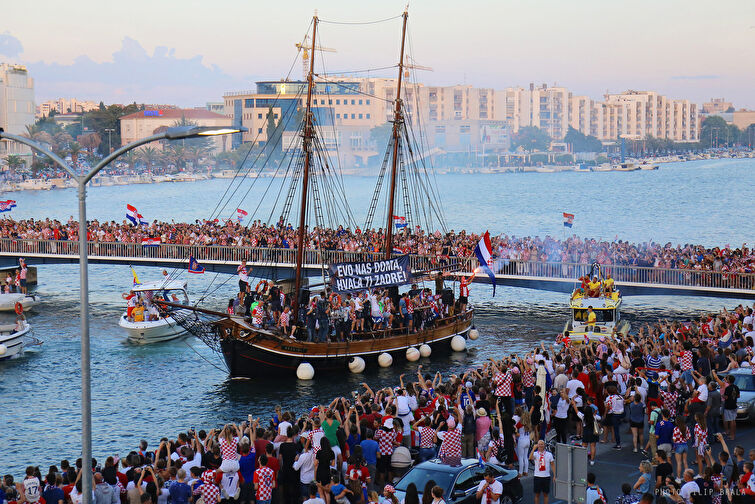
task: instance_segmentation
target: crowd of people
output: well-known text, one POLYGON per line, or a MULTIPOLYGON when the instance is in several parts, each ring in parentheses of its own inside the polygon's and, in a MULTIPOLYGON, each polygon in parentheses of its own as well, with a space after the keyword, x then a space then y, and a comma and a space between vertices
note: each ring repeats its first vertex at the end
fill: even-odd
MULTIPOLYGON (((551 237, 518 237, 502 234, 491 238, 496 267, 503 270, 513 261, 547 263, 621 265, 683 270, 723 272, 729 274, 755 272, 755 252, 745 244, 738 248, 728 246, 712 247, 691 244, 679 245, 651 243, 634 244, 618 239, 611 241, 581 238, 574 236, 562 240, 551 237)), ((196 221, 184 223, 154 221, 144 225, 134 226, 128 220, 103 222, 94 219, 89 225, 88 239, 93 242, 141 243, 145 239, 159 239, 161 244, 249 247, 288 249, 296 246, 298 230, 281 220, 273 226, 257 221, 245 225, 235 220, 196 221)), ((397 251, 439 258, 470 256, 480 239, 478 234, 459 231, 428 233, 420 229, 405 228, 396 233, 394 247, 397 251)), ((336 229, 314 228, 307 233, 305 246, 312 250, 356 252, 379 252, 384 249, 385 239, 383 229, 351 229, 340 226, 336 229)), ((35 220, 0 219, 0 237, 33 240, 78 240, 78 223, 71 218, 66 222, 53 219, 35 220)))
MULTIPOLYGON (((753 307, 739 306, 731 312, 726 310, 685 322, 661 320, 615 342, 610 338, 585 344, 542 345, 525 354, 503 356, 457 375, 425 374, 422 365, 411 380, 402 374, 396 387, 372 388, 365 382, 360 390, 305 411, 296 412, 279 407, 268 421, 250 417, 219 429, 185 431, 161 439, 152 450, 146 440, 121 459, 112 456, 85 466, 81 460, 50 466, 45 477, 39 467, 30 466, 19 481, 9 474, 3 480, 0 503, 79 504, 82 498, 81 470, 93 471, 95 504, 249 504, 329 504, 398 503, 393 477, 404 471, 409 458, 454 466, 463 459, 476 458, 510 468, 526 479, 531 473, 535 502, 547 502, 554 481, 554 442, 575 443, 587 447, 589 462, 587 500, 589 504, 672 502, 694 503, 751 502, 755 497, 755 449, 738 444, 736 421, 741 387, 751 387, 755 371, 753 307), (593 466, 601 463, 598 446, 604 442, 637 461, 640 477, 617 488, 602 489, 593 466), (629 429, 631 442, 621 441, 629 429)), ((403 499, 403 504, 442 504, 449 496, 433 481, 422 488, 410 485, 403 499)), ((495 504, 500 497, 493 477, 487 474, 479 483, 478 499, 484 504, 495 504)))

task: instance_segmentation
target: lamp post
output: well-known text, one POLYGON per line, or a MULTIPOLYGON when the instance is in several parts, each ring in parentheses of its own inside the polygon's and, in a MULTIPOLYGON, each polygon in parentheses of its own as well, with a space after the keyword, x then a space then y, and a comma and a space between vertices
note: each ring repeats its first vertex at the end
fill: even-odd
POLYGON ((149 136, 131 143, 109 154, 104 158, 87 174, 78 175, 61 158, 30 139, 17 135, 6 133, 0 127, 0 140, 12 140, 26 145, 38 152, 47 156, 78 182, 79 222, 80 286, 81 368, 82 452, 82 490, 83 504, 91 504, 92 494, 92 473, 90 469, 92 457, 91 430, 91 395, 90 350, 88 296, 88 245, 86 211, 86 185, 98 172, 118 157, 126 152, 148 143, 166 139, 171 140, 236 133, 247 130, 241 127, 206 127, 183 126, 170 128, 161 133, 149 136))
POLYGON ((106 128, 104 131, 108 133, 108 153, 109 155, 112 151, 111 137, 111 133, 115 131, 115 129, 111 128, 106 128))

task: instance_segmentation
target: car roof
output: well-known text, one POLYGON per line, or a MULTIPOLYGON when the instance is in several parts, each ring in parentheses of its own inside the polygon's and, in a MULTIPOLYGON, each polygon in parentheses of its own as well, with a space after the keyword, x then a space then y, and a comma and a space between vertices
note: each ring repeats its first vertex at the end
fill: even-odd
POLYGON ((721 374, 725 375, 729 374, 736 375, 749 375, 753 374, 751 368, 747 367, 740 367, 724 373, 721 374))

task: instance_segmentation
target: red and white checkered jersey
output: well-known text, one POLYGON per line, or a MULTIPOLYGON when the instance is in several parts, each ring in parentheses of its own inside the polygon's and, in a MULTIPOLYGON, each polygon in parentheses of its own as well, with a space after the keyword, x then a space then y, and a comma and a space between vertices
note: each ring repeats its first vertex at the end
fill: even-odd
POLYGON ((496 386, 494 394, 498 397, 512 397, 512 378, 510 372, 507 371, 505 374, 499 371, 494 375, 493 380, 496 386))
POLYGON ((680 366, 682 371, 691 370, 693 369, 693 356, 691 351, 686 350, 681 352, 680 359, 680 366))
POLYGON ((308 434, 308 438, 314 454, 318 453, 320 449, 320 441, 324 436, 324 432, 320 427, 314 429, 308 434))
POLYGON ((275 483, 275 473, 270 467, 261 467, 255 471, 253 477, 253 482, 258 484, 256 495, 256 499, 266 501, 271 499, 273 490, 275 483))
POLYGON ((378 443, 379 447, 379 453, 382 455, 393 455, 394 447, 396 443, 396 435, 397 433, 393 430, 386 431, 382 429, 375 432, 375 439, 378 443))
POLYGON ((420 448, 432 448, 434 445, 434 441, 436 430, 430 427, 422 426, 418 428, 420 435, 420 448))
POLYGON ((439 456, 454 457, 460 457, 462 452, 462 445, 461 441, 462 437, 461 426, 458 426, 445 432, 439 451, 439 456))
POLYGON ((682 434, 681 430, 677 427, 674 427, 673 434, 673 443, 685 443, 689 440, 690 436, 689 430, 686 431, 686 436, 682 434))
POLYGON ((205 504, 217 504, 220 499, 220 490, 215 481, 216 474, 214 470, 208 470, 203 473, 201 478, 203 482, 199 489, 202 495, 203 500, 205 504))
POLYGON ((694 432, 695 438, 694 446, 701 446, 707 444, 707 436, 708 434, 707 429, 703 428, 700 424, 696 424, 694 428, 694 432))
POLYGON ((237 460, 238 458, 237 446, 238 438, 234 438, 230 443, 226 439, 221 437, 220 440, 220 444, 221 456, 223 460, 237 460))

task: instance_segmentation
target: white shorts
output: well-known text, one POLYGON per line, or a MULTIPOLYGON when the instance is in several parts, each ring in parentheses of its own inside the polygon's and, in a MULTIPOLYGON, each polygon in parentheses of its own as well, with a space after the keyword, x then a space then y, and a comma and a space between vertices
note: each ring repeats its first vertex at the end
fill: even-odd
POLYGON ((229 459, 224 459, 220 465, 219 470, 224 473, 233 473, 239 471, 239 465, 238 461, 229 459))

